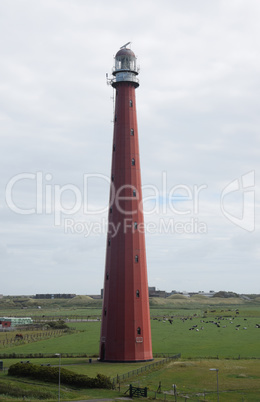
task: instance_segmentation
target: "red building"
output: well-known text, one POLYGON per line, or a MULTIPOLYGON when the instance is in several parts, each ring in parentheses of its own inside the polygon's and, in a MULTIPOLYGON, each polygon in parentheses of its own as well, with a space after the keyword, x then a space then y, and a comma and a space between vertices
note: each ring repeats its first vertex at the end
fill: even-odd
POLYGON ((113 72, 113 77, 110 82, 115 90, 114 134, 113 138, 110 201, 108 221, 108 227, 102 320, 100 347, 100 359, 104 361, 121 362, 131 362, 153 360, 152 352, 149 303, 144 226, 142 200, 140 161, 137 123, 135 90, 139 85, 137 76, 138 72, 135 55, 132 50, 127 48, 128 43, 118 51, 115 57, 115 66, 113 72))
POLYGON ((2 327, 3 328, 10 328, 11 326, 11 320, 5 319, 0 319, 0 324, 2 327))

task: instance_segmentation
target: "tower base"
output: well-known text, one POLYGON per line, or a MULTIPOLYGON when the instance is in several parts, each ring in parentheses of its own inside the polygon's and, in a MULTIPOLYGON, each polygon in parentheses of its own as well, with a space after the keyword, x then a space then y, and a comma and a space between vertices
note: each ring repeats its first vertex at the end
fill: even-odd
POLYGON ((154 360, 152 357, 151 359, 143 360, 101 360, 99 359, 100 362, 105 363, 137 363, 153 361, 154 360))

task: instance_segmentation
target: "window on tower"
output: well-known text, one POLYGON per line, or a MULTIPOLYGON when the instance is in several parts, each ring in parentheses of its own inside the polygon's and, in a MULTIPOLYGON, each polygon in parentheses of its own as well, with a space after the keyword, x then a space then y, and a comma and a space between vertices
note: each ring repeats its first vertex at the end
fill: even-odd
POLYGON ((136 190, 133 190, 133 196, 136 197, 136 190))
POLYGON ((113 147, 113 151, 117 150, 116 149, 116 145, 114 143, 113 147))
POLYGON ((137 222, 134 222, 134 228, 135 230, 139 227, 138 226, 137 222))
POLYGON ((109 238, 108 240, 108 246, 112 245, 111 244, 111 240, 109 238))
POLYGON ((135 129, 131 128, 130 133, 131 136, 134 136, 134 130, 135 129))
POLYGON ((135 166, 135 160, 136 159, 132 158, 132 166, 135 166))
POLYGON ((114 180, 114 175, 112 173, 112 183, 114 180))
POLYGON ((130 107, 133 107, 133 103, 131 99, 129 102, 130 107))
POLYGON ((139 298, 140 294, 139 290, 136 290, 136 297, 139 298))
POLYGON ((137 263, 139 259, 137 254, 135 257, 135 262, 137 263))
POLYGON ((112 213, 112 207, 110 207, 110 213, 112 213))
POLYGON ((137 334, 140 335, 141 333, 141 328, 139 326, 137 329, 137 334))

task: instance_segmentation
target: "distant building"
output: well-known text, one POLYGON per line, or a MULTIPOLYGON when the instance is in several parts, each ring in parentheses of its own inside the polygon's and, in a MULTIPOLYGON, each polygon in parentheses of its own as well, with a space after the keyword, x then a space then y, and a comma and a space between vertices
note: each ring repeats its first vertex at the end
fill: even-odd
POLYGON ((214 290, 210 290, 209 292, 200 291, 197 293, 196 294, 202 295, 206 297, 213 297, 216 292, 214 290))
POLYGON ((167 292, 163 290, 156 290, 156 287, 148 287, 149 295, 149 297, 158 297, 165 298, 170 296, 175 293, 176 293, 175 291, 169 292, 167 292))
POLYGON ((3 317, 4 318, 0 318, 0 324, 2 327, 3 328, 10 328, 11 326, 11 319, 10 319, 3 317))
POLYGON ((166 291, 156 290, 150 290, 150 287, 149 289, 149 297, 160 297, 165 298, 167 297, 167 293, 166 291))
POLYGON ((28 325, 33 323, 33 321, 31 317, 0 317, 0 324, 2 327, 3 328, 7 328, 14 327, 22 325, 28 325))

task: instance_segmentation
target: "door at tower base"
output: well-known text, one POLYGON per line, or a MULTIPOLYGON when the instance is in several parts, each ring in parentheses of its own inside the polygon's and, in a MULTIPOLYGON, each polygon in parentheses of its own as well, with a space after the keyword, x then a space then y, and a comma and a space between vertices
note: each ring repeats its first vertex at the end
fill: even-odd
POLYGON ((100 360, 114 362, 129 362, 148 361, 153 359, 152 350, 146 255, 143 212, 139 147, 135 90, 139 85, 137 77, 138 73, 135 55, 131 50, 124 47, 115 55, 115 68, 113 72, 114 77, 111 81, 115 91, 115 104, 114 131, 112 149, 112 158, 110 200, 108 219, 108 227, 104 284, 102 319, 100 343, 100 360))

